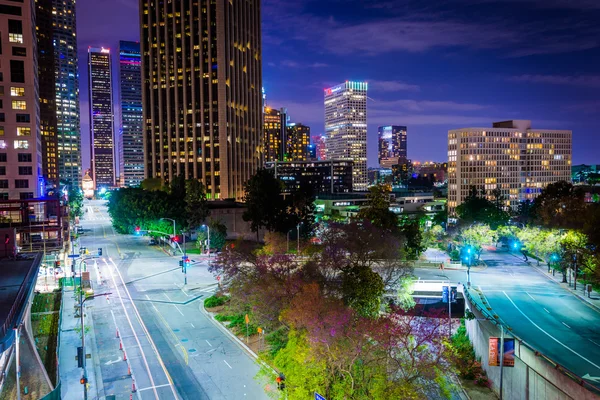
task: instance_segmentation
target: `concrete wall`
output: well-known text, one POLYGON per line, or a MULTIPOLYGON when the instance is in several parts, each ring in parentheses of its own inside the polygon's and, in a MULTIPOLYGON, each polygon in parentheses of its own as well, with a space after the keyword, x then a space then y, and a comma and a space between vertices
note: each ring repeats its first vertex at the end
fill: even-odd
MULTIPOLYGON (((515 367, 504 367, 503 386, 503 398, 507 400, 564 400, 568 399, 581 400, 591 400, 600 399, 600 397, 587 390, 576 381, 568 376, 541 355, 536 355, 534 351, 518 340, 515 340, 515 367)), ((500 375, 500 367, 488 366, 488 345, 490 337, 500 337, 501 333, 499 327, 487 321, 472 320, 466 322, 467 331, 476 353, 493 384, 493 390, 499 395, 500 375)), ((472 311, 479 318, 486 318, 479 310, 471 306, 470 302, 466 300, 466 307, 472 311)), ((510 333, 505 332, 505 337, 513 337, 510 333)))
MULTIPOLYGON (((208 219, 212 221, 219 221, 227 227, 227 238, 232 240, 241 239, 253 241, 257 241, 257 233, 251 231, 250 222, 244 221, 242 216, 246 208, 238 207, 232 207, 230 208, 225 208, 211 209, 209 218, 208 219)), ((259 242, 263 240, 265 231, 261 229, 259 232, 258 236, 259 242)))

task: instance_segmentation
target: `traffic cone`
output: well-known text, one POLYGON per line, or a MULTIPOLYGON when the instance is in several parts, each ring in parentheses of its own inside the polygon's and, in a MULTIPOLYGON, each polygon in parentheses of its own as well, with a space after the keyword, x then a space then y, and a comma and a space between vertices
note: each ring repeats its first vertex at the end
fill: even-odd
POLYGON ((127 358, 125 350, 123 353, 123 361, 127 361, 127 358))
POLYGON ((120 350, 123 350, 122 341, 118 342, 120 343, 120 350))
POLYGON ((119 338, 119 331, 117 327, 116 332, 116 337, 119 338))
POLYGON ((136 380, 132 379, 132 392, 135 393, 136 391, 135 381, 136 380))
POLYGON ((127 373, 130 377, 131 375, 131 371, 129 363, 128 366, 128 373, 127 373))

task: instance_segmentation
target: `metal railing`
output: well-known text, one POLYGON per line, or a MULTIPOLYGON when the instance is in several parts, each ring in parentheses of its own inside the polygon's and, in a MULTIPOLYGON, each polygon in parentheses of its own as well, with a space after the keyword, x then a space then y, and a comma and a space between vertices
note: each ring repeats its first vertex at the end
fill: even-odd
MULTIPOLYGON (((523 345, 530 350, 537 356, 540 357, 550 364, 553 368, 559 371, 589 391, 598 395, 600 395, 600 389, 584 380, 584 379, 565 367, 559 364, 544 354, 534 346, 516 335, 499 317, 495 318, 487 310, 480 306, 472 296, 470 291, 475 289, 465 288, 464 293, 470 304, 478 310, 481 314, 485 316, 487 320, 497 326, 501 325, 518 341, 520 345, 523 345)), ((530 368, 534 369, 527 364, 530 368)))

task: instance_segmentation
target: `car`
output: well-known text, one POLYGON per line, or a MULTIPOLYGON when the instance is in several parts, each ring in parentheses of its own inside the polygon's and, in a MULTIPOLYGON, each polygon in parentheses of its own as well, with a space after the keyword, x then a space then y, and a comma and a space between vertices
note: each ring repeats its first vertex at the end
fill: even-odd
POLYGON ((156 240, 152 238, 152 239, 149 240, 149 245, 156 245, 157 243, 157 241, 156 240))
POLYGON ((54 275, 54 269, 55 271, 54 267, 48 267, 47 270, 47 274, 50 275, 54 275))

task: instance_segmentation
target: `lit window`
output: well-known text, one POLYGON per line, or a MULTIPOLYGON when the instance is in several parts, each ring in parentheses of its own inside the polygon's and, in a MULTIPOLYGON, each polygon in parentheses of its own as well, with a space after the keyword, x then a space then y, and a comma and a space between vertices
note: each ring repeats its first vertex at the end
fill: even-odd
POLYGON ((4 126, 0 126, 0 136, 4 136, 5 132, 4 131, 4 126))
POLYGON ((6 142, 5 140, 0 140, 0 149, 5 149, 7 147, 6 142))
POLYGON ((12 109, 17 110, 25 110, 27 109, 26 102, 27 101, 21 100, 13 100, 12 103, 12 109))
POLYGON ((14 149, 28 149, 29 145, 28 141, 26 140, 14 140, 14 149))
POLYGON ((17 127, 17 136, 31 136, 31 128, 27 127, 17 127))
POLYGON ((20 87, 11 87, 11 96, 24 96, 25 94, 25 89, 20 87))

